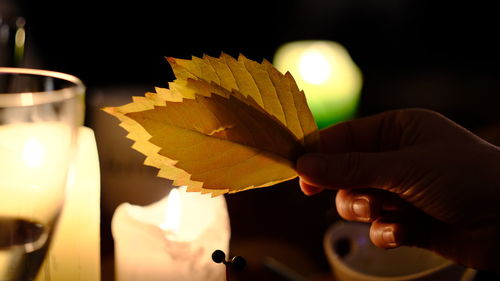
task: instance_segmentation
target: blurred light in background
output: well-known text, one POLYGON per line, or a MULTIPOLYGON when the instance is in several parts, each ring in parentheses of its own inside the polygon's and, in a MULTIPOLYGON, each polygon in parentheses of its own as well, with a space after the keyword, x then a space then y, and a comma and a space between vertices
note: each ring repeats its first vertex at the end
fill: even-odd
POLYGON ((25 47, 26 34, 25 29, 25 19, 22 17, 18 17, 16 21, 16 27, 17 29, 15 35, 15 43, 14 60, 15 58, 16 65, 20 65, 23 58, 24 57, 25 47))
POLYGON ((323 128, 335 123, 352 118, 355 115, 362 86, 362 73, 352 60, 346 49, 341 45, 335 42, 327 41, 298 41, 285 44, 278 49, 275 55, 273 62, 277 69, 283 72, 289 71, 295 79, 300 89, 304 90, 309 106, 319 127, 323 128))

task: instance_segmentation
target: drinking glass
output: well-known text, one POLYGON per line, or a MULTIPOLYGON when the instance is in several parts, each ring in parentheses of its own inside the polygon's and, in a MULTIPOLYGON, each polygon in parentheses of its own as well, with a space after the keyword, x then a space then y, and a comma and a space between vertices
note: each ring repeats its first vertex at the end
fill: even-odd
POLYGON ((56 224, 63 205, 68 174, 72 160, 78 128, 83 122, 84 86, 78 78, 67 74, 43 70, 16 68, 0 68, 0 281, 34 280, 46 254, 56 224))

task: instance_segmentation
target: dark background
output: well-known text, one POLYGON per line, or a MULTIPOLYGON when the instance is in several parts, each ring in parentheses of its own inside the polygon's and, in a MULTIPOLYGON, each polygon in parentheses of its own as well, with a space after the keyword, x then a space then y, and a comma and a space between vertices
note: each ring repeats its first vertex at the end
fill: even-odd
POLYGON ((365 86, 362 95, 361 114, 369 114, 391 108, 420 106, 440 110, 473 127, 497 118, 485 112, 493 102, 498 104, 499 44, 497 38, 500 18, 492 1, 373 0, 369 1, 335 0, 245 1, 131 1, 129 2, 89 1, 22 1, 22 10, 28 20, 28 29, 45 67, 74 74, 82 78, 89 87, 135 81, 153 85, 164 85, 173 78, 163 56, 185 57, 204 54, 217 55, 222 51, 234 55, 241 53, 255 60, 271 59, 278 46, 289 41, 308 39, 327 39, 337 41, 346 47, 365 75, 365 86))
MULTIPOLYGON (((108 90, 140 84, 137 95, 156 86, 164 86, 174 78, 164 56, 187 58, 193 55, 207 54, 217 56, 222 51, 234 56, 241 53, 254 60, 271 59, 281 44, 291 41, 308 39, 333 40, 345 46, 365 76, 358 116, 363 116, 395 108, 422 107, 436 110, 448 116, 464 126, 488 137, 498 132, 500 96, 500 44, 498 38, 500 19, 493 1, 377 0, 299 0, 263 1, 259 0, 221 1, 22 1, 18 2, 19 12, 27 18, 26 27, 34 65, 79 76, 88 87, 88 101, 107 91, 129 97, 129 92, 108 90)), ((321 247, 321 238, 326 227, 337 218, 332 208, 333 194, 323 194, 313 198, 305 198, 298 190, 296 180, 265 191, 250 191, 227 197, 233 230, 232 250, 254 257, 256 251, 291 257, 295 253, 300 253, 289 264, 302 264, 308 271, 327 270, 321 247), (263 247, 254 247, 253 241, 258 241, 263 247)), ((103 214, 103 257, 112 256, 112 243, 107 229, 112 211, 103 214)), ((94 104, 90 102, 87 124, 95 128, 98 140, 107 138, 99 133, 94 104)), ((101 168, 105 174, 108 160, 101 158, 101 168)), ((106 177, 104 173, 102 189, 106 189, 106 177)), ((141 193, 148 193, 148 188, 142 188, 141 193)), ((135 198, 123 198, 131 202, 135 198)), ((100 146, 101 155, 106 154, 100 146)))

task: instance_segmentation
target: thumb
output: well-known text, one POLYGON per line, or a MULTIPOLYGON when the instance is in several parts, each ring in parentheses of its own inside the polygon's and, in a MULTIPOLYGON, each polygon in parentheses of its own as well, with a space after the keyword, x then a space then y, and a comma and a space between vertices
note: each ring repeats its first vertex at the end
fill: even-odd
POLYGON ((399 184, 405 181, 404 177, 410 168, 408 163, 411 163, 403 153, 396 151, 392 152, 384 152, 372 153, 356 152, 337 154, 328 154, 312 153, 303 155, 298 159, 296 167, 297 172, 303 181, 310 185, 318 187, 337 188, 365 188, 369 187, 383 189, 390 189, 393 187, 401 187, 399 184))

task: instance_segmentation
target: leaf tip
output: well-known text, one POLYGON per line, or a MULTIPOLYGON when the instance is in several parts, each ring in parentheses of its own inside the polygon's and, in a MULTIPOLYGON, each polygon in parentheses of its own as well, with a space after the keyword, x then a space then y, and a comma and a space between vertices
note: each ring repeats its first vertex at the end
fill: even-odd
POLYGON ((167 61, 171 66, 175 64, 177 64, 176 58, 172 57, 165 57, 167 61))
POLYGON ((262 63, 262 64, 266 65, 270 66, 268 65, 272 66, 272 63, 268 60, 265 58, 263 58, 262 63))
POLYGON ((285 78, 294 83, 295 86, 296 84, 296 83, 295 79, 291 73, 289 72, 291 71, 286 71, 286 73, 284 75, 285 78))
POLYGON ((205 59, 203 60, 208 59, 215 59, 215 57, 213 57, 207 54, 202 54, 202 59, 205 59))
POLYGON ((238 56, 238 60, 247 60, 247 57, 242 54, 243 53, 239 53, 238 56))
POLYGON ((116 112, 115 107, 105 107, 101 108, 101 110, 109 114, 110 114, 114 115, 116 112))

